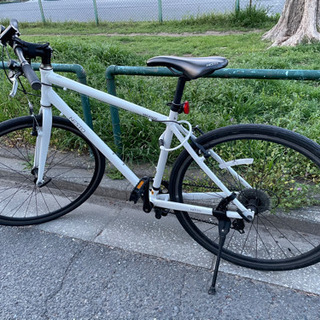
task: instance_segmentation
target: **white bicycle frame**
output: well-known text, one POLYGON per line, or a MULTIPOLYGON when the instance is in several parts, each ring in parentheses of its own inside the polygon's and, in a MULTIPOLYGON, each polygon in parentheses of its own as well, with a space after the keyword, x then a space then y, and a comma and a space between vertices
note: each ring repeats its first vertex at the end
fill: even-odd
MULTIPOLYGON (((166 128, 161 138, 163 141, 163 146, 160 151, 160 154, 153 183, 153 187, 150 191, 150 201, 154 206, 171 210, 175 210, 191 212, 201 214, 212 215, 213 208, 170 201, 169 196, 165 194, 161 194, 157 191, 160 186, 165 168, 173 135, 175 135, 180 142, 199 166, 212 180, 221 190, 219 194, 214 193, 217 197, 226 197, 231 195, 232 193, 205 164, 205 158, 197 154, 188 142, 190 134, 182 125, 178 123, 178 113, 171 111, 168 117, 117 97, 82 84, 57 74, 51 69, 40 69, 42 86, 41 93, 41 99, 42 127, 38 129, 38 135, 34 163, 34 167, 38 169, 37 185, 44 183, 43 178, 46 159, 50 140, 52 124, 52 105, 54 106, 82 132, 92 143, 123 175, 135 187, 140 180, 125 164, 68 105, 63 100, 53 89, 51 85, 54 85, 80 93, 106 103, 139 115, 146 117, 152 121, 162 122, 166 124, 166 128)), ((245 186, 250 188, 249 184, 232 169, 230 164, 226 163, 211 149, 209 154, 219 163, 221 167, 225 168, 245 186)), ((250 210, 246 209, 237 199, 233 199, 233 204, 241 211, 244 216, 251 216, 253 219, 254 213, 250 210)), ((208 193, 190 193, 183 196, 196 200, 201 200, 207 198, 208 193)), ((231 218, 243 219, 236 211, 227 211, 227 216, 231 218)), ((209 193, 211 197, 213 193, 209 193)))

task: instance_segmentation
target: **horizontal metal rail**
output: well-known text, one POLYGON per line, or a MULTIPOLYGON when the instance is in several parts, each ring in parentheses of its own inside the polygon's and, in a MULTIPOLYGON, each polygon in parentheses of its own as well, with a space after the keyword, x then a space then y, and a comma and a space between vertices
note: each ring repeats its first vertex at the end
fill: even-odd
MULTIPOLYGON (((86 74, 83 67, 81 65, 75 64, 52 64, 53 68, 54 71, 59 72, 71 72, 76 74, 79 82, 83 84, 87 84, 86 74)), ((93 128, 91 109, 88 96, 83 95, 79 95, 81 96, 81 100, 84 118, 85 122, 87 123, 90 128, 93 128)), ((40 63, 32 63, 32 66, 34 70, 39 70, 40 66, 40 63)), ((8 68, 8 64, 4 61, 4 68, 6 69, 8 68)), ((1 62, 0 65, 0 69, 3 69, 3 66, 1 62)))
MULTIPOLYGON (((217 78, 240 79, 254 79, 277 80, 320 80, 320 70, 297 70, 275 69, 231 69, 225 68, 216 71, 211 74, 206 76, 206 78, 217 78)), ((108 67, 106 71, 107 87, 108 93, 116 96, 115 75, 122 75, 147 76, 172 77, 179 77, 182 73, 178 71, 174 72, 174 73, 167 68, 163 67, 145 67, 123 66, 117 66, 113 65, 108 67)), ((121 149, 121 138, 120 121, 117 107, 110 106, 111 110, 114 139, 116 145, 119 153, 121 149)))

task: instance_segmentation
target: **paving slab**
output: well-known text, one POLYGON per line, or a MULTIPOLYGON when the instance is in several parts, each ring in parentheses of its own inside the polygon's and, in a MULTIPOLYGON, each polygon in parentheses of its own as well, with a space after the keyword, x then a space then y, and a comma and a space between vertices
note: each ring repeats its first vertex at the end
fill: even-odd
POLYGON ((234 265, 230 263, 223 261, 220 270, 228 274, 239 275, 246 278, 259 281, 262 281, 266 283, 270 283, 289 288, 303 291, 320 295, 320 263, 304 268, 295 270, 285 271, 261 271, 249 269, 234 265))
POLYGON ((103 204, 96 204, 91 202, 87 202, 72 212, 65 215, 55 220, 35 226, 33 227, 37 229, 62 235, 87 241, 94 241, 97 236, 103 231, 104 231, 111 222, 118 218, 118 214, 121 209, 119 206, 112 201, 105 200, 103 204))
POLYGON ((156 220, 153 213, 147 214, 140 209, 125 206, 119 213, 118 218, 112 221, 107 227, 95 240, 95 242, 101 243, 131 251, 152 255, 201 267, 212 268, 213 255, 207 251, 190 238, 178 222, 174 216, 168 216, 160 220, 156 220))
POLYGON ((169 216, 160 220, 156 220, 153 213, 147 214, 142 211, 140 204, 134 205, 130 203, 99 198, 98 203, 87 202, 72 212, 60 218, 34 227, 37 229, 88 241, 91 241, 131 251, 155 256, 211 269, 214 256, 192 240, 180 225, 174 216, 169 216))

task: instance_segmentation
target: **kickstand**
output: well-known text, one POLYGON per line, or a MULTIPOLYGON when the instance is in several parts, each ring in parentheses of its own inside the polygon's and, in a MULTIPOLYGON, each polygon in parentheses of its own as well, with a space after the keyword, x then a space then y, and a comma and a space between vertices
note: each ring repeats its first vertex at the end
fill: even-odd
POLYGON ((222 249, 225 242, 226 237, 230 230, 231 222, 232 221, 228 218, 221 218, 218 220, 219 236, 219 247, 217 256, 215 264, 214 272, 211 286, 208 291, 208 294, 213 295, 216 293, 216 283, 220 262, 222 249))

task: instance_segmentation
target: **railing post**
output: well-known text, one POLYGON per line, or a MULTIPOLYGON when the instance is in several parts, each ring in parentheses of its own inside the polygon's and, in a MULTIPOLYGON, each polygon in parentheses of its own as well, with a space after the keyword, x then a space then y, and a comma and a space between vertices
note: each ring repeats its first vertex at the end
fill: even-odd
MULTIPOLYGON (((85 122, 86 122, 91 129, 93 129, 93 123, 92 118, 91 109, 88 96, 82 94, 80 95, 81 99, 83 112, 85 122)), ((72 65, 72 67, 74 71, 77 75, 79 82, 83 84, 87 85, 87 82, 86 75, 85 71, 81 65, 75 64, 76 65, 72 65)))
POLYGON ((98 12, 97 7, 96 0, 93 0, 94 11, 95 17, 96 25, 99 25, 98 12))
MULTIPOLYGON (((297 70, 275 69, 231 69, 223 68, 205 77, 212 78, 255 79, 276 80, 311 80, 320 81, 320 70, 297 70)), ((182 73, 178 72, 173 73, 168 68, 162 67, 147 67, 125 66, 113 66, 108 67, 106 71, 106 76, 108 93, 116 96, 115 79, 115 75, 127 75, 154 76, 173 77, 177 77, 182 73)), ((122 150, 120 132, 120 122, 117 107, 110 106, 112 117, 112 121, 114 133, 114 140, 118 150, 118 154, 122 150)))
MULTIPOLYGON (((52 64, 53 70, 59 72, 72 72, 76 74, 79 82, 86 85, 87 83, 85 70, 84 69, 81 65, 77 64, 52 64)), ((80 95, 84 119, 87 125, 92 129, 93 129, 93 124, 91 110, 90 104, 88 96, 81 94, 80 95)), ((32 64, 33 69, 38 69, 40 68, 40 64, 32 64)))
MULTIPOLYGON (((72 64, 52 64, 53 70, 59 72, 72 72, 76 74, 79 81, 83 84, 87 84, 85 71, 81 65, 76 64, 70 65, 72 64)), ((81 96, 82 108, 85 122, 92 130, 93 128, 93 124, 92 120, 91 109, 88 97, 84 95, 79 95, 81 96)), ((40 66, 40 63, 32 63, 32 68, 35 70, 39 70, 40 66)), ((4 66, 1 62, 0 65, 0 69, 3 69, 3 66, 6 70, 8 67, 8 63, 4 61, 4 66)))
MULTIPOLYGON (((118 108, 115 107, 111 105, 110 106, 111 117, 113 130, 114 137, 114 141, 117 149, 117 153, 119 157, 121 157, 122 151, 121 132, 119 115, 118 108)), ((107 69, 106 74, 107 86, 107 90, 109 94, 116 96, 116 91, 115 82, 114 71, 116 67, 117 66, 109 66, 107 69)))
POLYGON ((158 0, 158 19, 161 24, 163 22, 162 7, 162 0, 158 0))
POLYGON ((46 23, 45 18, 45 17, 42 4, 42 0, 38 0, 39 7, 41 15, 42 21, 44 23, 46 23))

